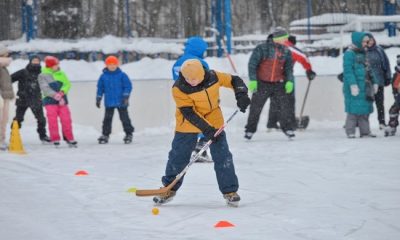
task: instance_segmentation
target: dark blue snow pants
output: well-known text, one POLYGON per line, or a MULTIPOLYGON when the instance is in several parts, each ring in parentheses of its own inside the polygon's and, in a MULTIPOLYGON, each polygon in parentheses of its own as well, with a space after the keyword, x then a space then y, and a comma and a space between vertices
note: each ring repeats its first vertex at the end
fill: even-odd
MULTIPOLYGON (((220 190, 223 194, 237 191, 239 186, 237 177, 235 171, 231 152, 229 150, 225 132, 222 132, 218 138, 218 140, 210 145, 210 150, 214 164, 214 169, 216 173, 218 185, 220 190)), ((197 142, 198 133, 184 133, 176 132, 172 144, 172 148, 169 153, 165 174, 162 178, 162 182, 164 186, 168 185, 174 180, 176 175, 178 174, 186 167, 190 160, 191 154, 197 142)), ((183 177, 181 179, 171 190, 177 191, 183 183, 183 177)))

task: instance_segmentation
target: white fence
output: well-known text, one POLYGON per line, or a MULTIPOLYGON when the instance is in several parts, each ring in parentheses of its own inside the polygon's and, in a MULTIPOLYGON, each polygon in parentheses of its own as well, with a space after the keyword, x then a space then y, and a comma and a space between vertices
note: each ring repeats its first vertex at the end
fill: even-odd
MULTIPOLYGON (((175 104, 171 95, 171 89, 173 82, 170 80, 137 80, 133 82, 133 90, 130 102, 129 111, 134 125, 137 131, 142 131, 149 128, 174 127, 175 104)), ((311 119, 310 127, 314 122, 321 121, 344 121, 345 116, 342 92, 342 84, 337 80, 335 76, 319 76, 312 83, 305 110, 305 115, 309 115, 311 119)), ((70 106, 74 124, 92 126, 100 132, 104 113, 104 106, 100 109, 96 108, 95 104, 96 88, 96 82, 73 82, 71 90, 69 94, 70 106)), ((297 115, 300 110, 308 80, 303 77, 297 77, 296 82, 296 98, 297 115)), ((233 92, 228 89, 221 90, 221 105, 223 109, 232 109, 236 107, 236 104, 233 92)), ((121 124, 117 113, 115 113, 113 124, 113 133, 117 133, 122 131, 121 124)), ((264 108, 260 123, 260 129, 264 129, 266 122, 269 106, 268 102, 264 108)), ((240 129, 244 127, 248 112, 237 119, 233 125, 240 129)), ((393 102, 393 98, 390 89, 386 87, 386 108, 388 109, 393 102)), ((35 121, 31 112, 27 111, 24 124, 35 126, 35 121)), ((10 118, 15 116, 15 109, 13 105, 11 109, 10 118)), ((377 121, 375 116, 370 119, 373 124, 377 121)))

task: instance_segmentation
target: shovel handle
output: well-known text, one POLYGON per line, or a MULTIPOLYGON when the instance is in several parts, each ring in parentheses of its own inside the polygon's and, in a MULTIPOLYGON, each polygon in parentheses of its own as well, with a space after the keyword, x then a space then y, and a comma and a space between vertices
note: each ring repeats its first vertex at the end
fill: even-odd
POLYGON ((305 95, 303 101, 301 110, 299 118, 301 119, 303 116, 305 105, 308 95, 311 83, 311 82, 309 79, 305 95))

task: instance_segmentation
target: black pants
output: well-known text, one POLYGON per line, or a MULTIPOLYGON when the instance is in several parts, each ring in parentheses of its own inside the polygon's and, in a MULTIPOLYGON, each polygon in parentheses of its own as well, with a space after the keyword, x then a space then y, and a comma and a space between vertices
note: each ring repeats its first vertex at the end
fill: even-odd
POLYGON ((36 106, 18 105, 16 107, 16 115, 14 118, 18 123, 20 128, 22 125, 23 120, 24 122, 24 117, 26 112, 29 107, 37 121, 37 130, 40 139, 47 136, 46 133, 46 120, 44 116, 43 107, 40 105, 36 106))
POLYGON ((398 118, 400 110, 400 102, 395 102, 391 107, 389 111, 389 121, 388 125, 393 128, 397 128, 397 127, 399 124, 398 118))
MULTIPOLYGON (((279 101, 275 98, 271 98, 270 101, 270 107, 269 111, 267 124, 267 128, 276 128, 278 127, 277 122, 278 124, 279 114, 279 109, 280 109, 279 105, 279 101)), ((290 108, 291 112, 291 120, 293 125, 291 126, 295 126, 296 122, 295 115, 295 96, 294 91, 290 94, 289 95, 289 103, 288 107, 290 108)))
POLYGON ((115 108, 116 109, 117 109, 119 113, 120 119, 122 123, 124 132, 131 135, 134 131, 134 128, 131 123, 127 109, 127 107, 119 107, 121 108, 113 107, 108 107, 110 108, 106 108, 103 123, 103 127, 102 131, 103 135, 108 136, 111 134, 112 126, 112 122, 115 108))
POLYGON ((379 86, 377 93, 375 95, 375 102, 377 111, 378 119, 379 124, 385 124, 385 117, 384 100, 384 88, 383 86, 379 86))
POLYGON ((283 131, 294 130, 294 127, 291 114, 292 114, 292 110, 290 106, 290 94, 286 94, 284 84, 286 84, 282 82, 276 83, 269 83, 258 81, 258 91, 254 92, 251 99, 250 110, 246 127, 244 131, 253 133, 256 132, 261 112, 268 98, 272 98, 272 101, 276 100, 280 103, 278 109, 278 119, 280 126, 283 131))

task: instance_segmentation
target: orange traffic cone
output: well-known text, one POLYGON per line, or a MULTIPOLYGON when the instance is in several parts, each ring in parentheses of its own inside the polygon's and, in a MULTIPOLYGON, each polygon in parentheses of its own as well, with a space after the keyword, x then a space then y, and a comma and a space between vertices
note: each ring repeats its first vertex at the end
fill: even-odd
POLYGON ((75 175, 78 176, 87 176, 88 174, 88 172, 84 170, 80 170, 76 172, 75 175))
POLYGON ((213 226, 216 228, 223 228, 230 227, 234 227, 236 226, 228 221, 220 221, 213 226))
POLYGON ((15 119, 12 124, 11 136, 10 137, 9 152, 11 153, 22 154, 26 154, 25 149, 24 151, 22 140, 20 135, 18 122, 15 119))

